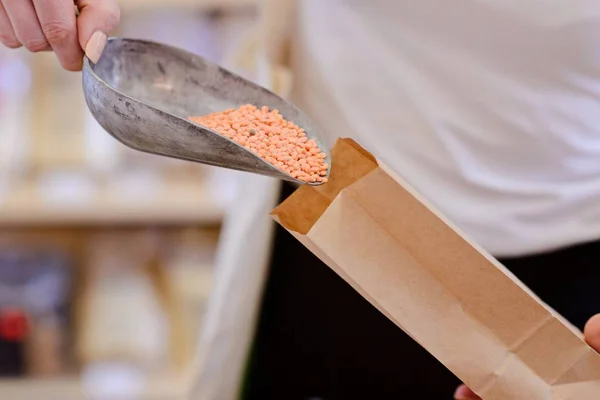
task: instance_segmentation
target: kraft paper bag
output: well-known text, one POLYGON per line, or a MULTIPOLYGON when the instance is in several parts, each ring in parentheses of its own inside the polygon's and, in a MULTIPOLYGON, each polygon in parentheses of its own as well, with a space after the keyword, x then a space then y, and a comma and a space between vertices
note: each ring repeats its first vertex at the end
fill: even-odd
POLYGON ((447 367, 485 400, 600 399, 600 356, 583 341, 581 334, 537 298, 506 269, 481 249, 466 239, 407 185, 356 143, 347 139, 339 139, 332 151, 332 170, 329 183, 317 187, 303 186, 272 212, 274 218, 364 297, 447 367))

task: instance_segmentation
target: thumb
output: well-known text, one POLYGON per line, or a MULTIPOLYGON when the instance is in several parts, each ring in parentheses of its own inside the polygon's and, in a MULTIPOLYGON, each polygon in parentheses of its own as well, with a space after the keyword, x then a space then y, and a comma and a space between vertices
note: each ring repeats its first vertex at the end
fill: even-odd
MULTIPOLYGON (((600 352, 600 314, 597 314, 588 321, 585 327, 584 332, 585 339, 588 344, 597 351, 600 352)), ((479 400, 481 399, 465 385, 459 386, 454 395, 455 400, 479 400)))
POLYGON ((76 3, 80 13, 79 17, 77 18, 78 38, 80 45, 85 52, 88 58, 94 63, 98 62, 106 44, 108 36, 112 30, 116 28, 120 20, 120 11, 116 0, 77 0, 76 3))
POLYGON ((482 400, 478 396, 465 385, 463 384, 458 387, 454 395, 454 399, 457 400, 482 400))
POLYGON ((588 321, 585 327, 584 332, 585 339, 588 344, 597 351, 600 352, 600 314, 597 314, 588 321))

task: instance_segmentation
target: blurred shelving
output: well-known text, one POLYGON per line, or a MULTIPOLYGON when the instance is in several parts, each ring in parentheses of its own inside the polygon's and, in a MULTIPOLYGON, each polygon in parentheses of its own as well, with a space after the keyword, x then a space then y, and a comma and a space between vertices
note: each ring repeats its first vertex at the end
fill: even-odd
POLYGON ((119 400, 124 399, 165 400, 185 400, 188 386, 186 380, 179 375, 173 374, 171 375, 162 375, 149 379, 136 390, 131 390, 127 397, 115 396, 103 393, 93 392, 93 387, 88 387, 76 376, 57 379, 40 380, 28 379, 10 379, 0 380, 0 392, 4 398, 24 400, 45 398, 49 399, 72 400, 119 400))
MULTIPOLYGON (((148 230, 132 228, 112 228, 106 231, 92 227, 71 229, 63 226, 59 231, 47 230, 21 231, 11 241, 11 235, 3 230, 2 245, 4 259, 17 249, 55 248, 69 261, 62 266, 78 270, 80 290, 74 300, 79 310, 74 312, 75 334, 61 337, 77 355, 81 369, 68 367, 59 375, 31 375, 20 378, 0 378, 0 398, 27 400, 43 398, 74 400, 86 399, 97 400, 114 399, 183 400, 190 387, 188 366, 193 362, 196 336, 201 328, 205 303, 212 288, 214 253, 219 234, 219 229, 173 227, 148 230), (147 354, 157 352, 156 342, 135 339, 140 330, 149 332, 147 323, 163 313, 169 322, 164 345, 166 359, 160 359, 158 363, 142 364, 147 354), (147 314, 141 319, 135 312, 144 310, 138 278, 143 275, 152 283, 160 308, 160 314, 147 314)), ((35 298, 48 297, 48 293, 38 291, 35 298)), ((4 308, 7 300, 3 296, 0 309, 4 308)), ((5 262, 0 267, 6 270, 5 262)))
MULTIPOLYGON (((60 338, 78 353, 80 344, 85 342, 83 356, 76 355, 67 369, 43 379, 34 374, 15 379, 0 379, 0 398, 26 400, 44 398, 69 400, 110 399, 176 400, 185 398, 190 387, 189 375, 206 301, 213 286, 213 253, 219 239, 219 227, 225 212, 224 202, 232 189, 223 172, 203 166, 151 156, 128 149, 104 132, 88 113, 82 96, 80 75, 61 71, 53 54, 4 53, 0 51, 0 223, 5 250, 16 247, 60 250, 67 257, 81 287, 74 288, 74 322, 68 337, 60 338), (168 327, 166 354, 150 372, 142 362, 119 352, 126 343, 136 343, 135 332, 106 327, 107 323, 127 319, 128 328, 152 317, 132 317, 133 310, 142 309, 141 289, 122 283, 131 279, 119 274, 129 269, 135 270, 148 278, 168 327), (141 375, 127 378, 114 373, 90 375, 96 366, 114 361, 140 367, 141 375), (93 257, 86 253, 99 237, 107 237, 112 244, 106 248, 100 246, 93 257), (149 230, 160 231, 158 242, 131 239, 149 230), (89 273, 95 270, 115 273, 105 282, 89 273), (162 258, 149 253, 166 246, 172 251, 162 258), (109 389, 124 384, 129 390, 114 388, 122 396, 115 396, 109 389), (101 339, 121 334, 121 342, 101 339), (156 257, 156 265, 148 267, 146 258, 156 257)), ((252 11, 262 0, 119 0, 122 10, 122 23, 117 35, 159 40, 197 53, 219 63, 242 39, 256 16, 252 11)), ((137 348, 135 356, 144 353, 137 348)))
POLYGON ((161 7, 178 8, 193 8, 199 10, 224 10, 250 6, 255 6, 260 4, 261 0, 119 0, 119 3, 122 10, 126 12, 131 10, 154 9, 161 7))
POLYGON ((37 182, 25 181, 10 189, 4 198, 0 198, 0 227, 15 227, 61 225, 92 225, 103 226, 107 225, 158 224, 174 225, 179 224, 206 225, 210 226, 219 224, 223 216, 223 209, 214 198, 207 184, 202 182, 164 182, 159 186, 150 190, 139 192, 124 193, 93 186, 87 187, 77 186, 77 193, 58 183, 41 185, 37 182))

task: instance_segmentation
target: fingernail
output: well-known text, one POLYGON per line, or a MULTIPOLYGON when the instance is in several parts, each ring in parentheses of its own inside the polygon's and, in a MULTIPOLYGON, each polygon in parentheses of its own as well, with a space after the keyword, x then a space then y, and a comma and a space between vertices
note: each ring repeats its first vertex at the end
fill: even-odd
POLYGON ((85 54, 93 63, 97 63, 105 47, 107 40, 107 36, 103 32, 97 31, 91 36, 88 42, 85 49, 85 54))

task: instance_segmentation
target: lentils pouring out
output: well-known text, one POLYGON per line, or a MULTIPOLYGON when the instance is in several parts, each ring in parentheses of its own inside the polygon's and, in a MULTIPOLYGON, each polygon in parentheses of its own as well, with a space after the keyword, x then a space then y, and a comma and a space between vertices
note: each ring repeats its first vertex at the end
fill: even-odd
POLYGON ((307 137, 303 129, 292 122, 285 120, 278 110, 271 110, 266 106, 259 108, 249 103, 236 109, 230 109, 202 116, 193 116, 188 118, 193 122, 207 127, 245 147, 276 167, 288 173, 293 177, 301 181, 313 183, 317 182, 326 183, 328 166, 325 160, 327 156, 318 146, 315 140, 307 137))

